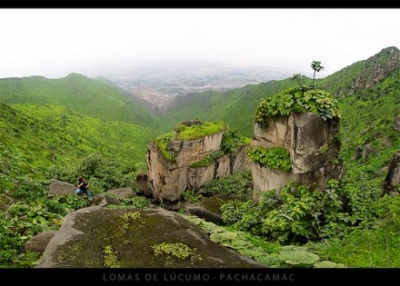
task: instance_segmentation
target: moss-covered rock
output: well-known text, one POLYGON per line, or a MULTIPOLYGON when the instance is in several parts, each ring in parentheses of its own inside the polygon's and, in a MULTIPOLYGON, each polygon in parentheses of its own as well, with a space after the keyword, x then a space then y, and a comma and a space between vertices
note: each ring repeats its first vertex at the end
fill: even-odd
POLYGON ((110 209, 98 207, 89 207, 71 213, 66 216, 60 229, 50 241, 37 268, 242 268, 261 267, 265 266, 228 248, 222 246, 212 241, 204 230, 178 214, 161 208, 147 209, 110 209), (171 246, 177 246, 174 252, 170 252, 171 246))

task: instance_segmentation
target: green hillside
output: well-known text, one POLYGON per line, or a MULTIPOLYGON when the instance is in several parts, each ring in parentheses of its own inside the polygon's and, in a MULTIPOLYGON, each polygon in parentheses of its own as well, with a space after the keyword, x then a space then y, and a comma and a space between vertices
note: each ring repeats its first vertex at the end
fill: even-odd
MULTIPOLYGON (((24 243, 35 235, 49 229, 57 230, 64 216, 72 210, 87 206, 85 200, 78 196, 56 197, 47 192, 48 179, 55 178, 73 183, 83 174, 90 178, 93 194, 97 195, 111 188, 134 186, 135 174, 146 171, 146 154, 148 142, 166 131, 171 131, 178 122, 197 118, 206 121, 226 122, 229 127, 248 137, 252 136, 256 107, 262 99, 299 85, 298 81, 291 78, 254 85, 224 92, 209 91, 175 98, 165 116, 156 114, 148 104, 126 93, 105 78, 90 79, 76 73, 62 79, 49 79, 37 77, 0 79, 0 224, 0 267, 33 267, 39 256, 22 252, 24 243)), ((279 205, 280 199, 272 192, 271 197, 257 205, 252 201, 228 203, 221 207, 222 215, 229 226, 265 239, 262 245, 275 244, 273 249, 266 246, 268 255, 278 249, 277 243, 299 243, 291 238, 308 237, 311 229, 315 239, 306 242, 321 258, 351 267, 381 267, 396 268, 400 267, 399 238, 400 196, 382 196, 382 187, 392 155, 400 150, 400 132, 394 129, 394 119, 400 115, 400 86, 399 51, 391 46, 368 59, 350 65, 328 77, 316 80, 315 85, 336 96, 341 110, 340 141, 342 145, 340 156, 344 164, 344 178, 339 182, 331 182, 326 194, 306 191, 293 185, 284 190, 285 204, 279 205)), ((239 194, 252 183, 243 177, 240 184, 229 178, 220 178, 209 185, 210 189, 239 194)), ((306 86, 312 83, 311 77, 300 76, 300 83, 306 86)))
POLYGON ((148 144, 151 133, 149 129, 136 125, 118 121, 108 121, 84 116, 65 107, 50 105, 17 104, 11 105, 2 103, 0 107, 0 145, 0 157, 3 165, 1 175, 8 180, 20 177, 33 177, 39 179, 44 179, 46 172, 53 167, 78 166, 83 158, 93 155, 99 156, 107 160, 115 162, 120 168, 127 167, 134 169, 145 169, 145 158, 148 144))
POLYGON ((107 121, 119 121, 135 124, 149 128, 157 134, 163 130, 163 123, 152 109, 146 104, 143 101, 126 94, 122 89, 101 78, 95 79, 91 79, 82 75, 72 73, 65 78, 57 79, 48 79, 43 77, 37 76, 21 78, 10 78, 0 79, 0 102, 4 103, 15 104, 57 105, 66 107, 85 116, 101 119, 107 121))
POLYGON ((375 85, 380 83, 388 74, 400 68, 400 63, 398 58, 399 50, 395 47, 390 47, 383 49, 378 53, 365 60, 361 60, 346 67, 325 78, 319 79, 316 82, 323 88, 328 90, 333 94, 337 96, 343 97, 351 95, 358 91, 361 93, 372 89, 375 85))
POLYGON ((341 153, 345 163, 346 174, 345 181, 355 186, 361 184, 380 191, 386 172, 382 170, 388 167, 394 153, 400 150, 400 133, 394 129, 394 121, 396 117, 400 115, 400 69, 393 72, 381 82, 369 90, 361 90, 354 94, 344 99, 341 104, 343 115, 340 132, 342 140, 342 149, 341 153), (361 155, 363 150, 368 145, 372 149, 372 153, 367 158, 363 159, 361 155))

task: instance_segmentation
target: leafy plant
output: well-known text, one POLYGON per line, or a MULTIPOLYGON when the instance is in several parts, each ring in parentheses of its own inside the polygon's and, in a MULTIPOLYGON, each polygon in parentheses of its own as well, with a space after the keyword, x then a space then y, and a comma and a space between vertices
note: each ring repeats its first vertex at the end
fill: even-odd
POLYGON ((255 236, 243 231, 234 230, 216 225, 194 216, 182 215, 184 218, 189 220, 203 228, 206 232, 210 234, 210 239, 222 245, 236 250, 242 255, 249 257, 262 264, 272 267, 278 268, 297 267, 305 268, 319 267, 334 268, 345 267, 344 264, 340 264, 326 260, 321 261, 318 255, 314 253, 311 248, 292 245, 281 246, 278 242, 270 242, 260 237, 255 236))
POLYGON ((310 191, 308 187, 296 182, 290 182, 288 185, 282 188, 279 194, 273 190, 263 192, 260 200, 256 202, 244 202, 238 201, 228 202, 221 206, 222 218, 226 224, 238 230, 245 230, 255 235, 264 237, 269 240, 276 241, 282 244, 293 243, 304 243, 308 241, 320 241, 325 238, 333 236, 342 236, 349 232, 349 228, 351 225, 351 218, 345 212, 343 208, 342 198, 340 196, 338 190, 334 189, 334 183, 331 183, 330 188, 327 192, 314 191, 310 191))
POLYGON ((195 203, 200 201, 203 196, 201 195, 203 194, 195 194, 193 190, 185 190, 183 194, 182 193, 183 201, 187 202, 188 201, 192 203, 195 203))
POLYGON ((286 264, 290 266, 291 267, 312 267, 319 260, 319 256, 311 252, 305 247, 301 247, 290 245, 286 246, 283 246, 281 250, 278 255, 278 258, 286 264))
POLYGON ((254 146, 256 147, 251 147, 247 149, 247 154, 250 159, 254 162, 258 162, 262 166, 266 166, 272 169, 278 169, 287 172, 291 169, 290 153, 286 148, 282 147, 278 147, 266 148, 262 146, 254 146))
POLYGON ((315 89, 311 87, 300 87, 296 88, 291 88, 277 94, 262 99, 256 109, 256 122, 260 124, 263 128, 267 128, 267 118, 274 118, 283 116, 287 116, 292 113, 309 112, 316 113, 325 121, 328 119, 339 118, 342 116, 337 99, 332 96, 329 92, 321 89, 315 89))
POLYGON ((216 195, 226 195, 245 199, 252 200, 253 182, 252 175, 250 170, 243 170, 236 173, 225 176, 217 179, 211 180, 205 183, 204 188, 209 196, 216 195))

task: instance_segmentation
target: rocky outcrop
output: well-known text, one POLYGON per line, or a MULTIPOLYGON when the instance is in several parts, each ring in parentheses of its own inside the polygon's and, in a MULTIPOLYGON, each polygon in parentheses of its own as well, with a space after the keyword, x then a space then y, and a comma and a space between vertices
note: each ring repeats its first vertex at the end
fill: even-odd
POLYGON ((77 189, 77 186, 73 185, 73 184, 55 179, 50 179, 49 182, 49 192, 52 194, 57 195, 61 195, 74 194, 76 189, 77 189))
POLYGON ((338 157, 341 145, 339 139, 337 138, 339 130, 339 119, 335 118, 324 121, 316 114, 308 112, 309 113, 292 113, 288 116, 267 119, 267 127, 262 128, 257 122, 254 127, 254 136, 250 147, 261 146, 265 148, 279 147, 283 147, 290 152, 291 169, 287 171, 276 169, 272 169, 255 161, 251 162, 251 166, 254 188, 253 194, 256 200, 261 192, 272 190, 278 191, 290 181, 296 181, 309 186, 311 190, 316 189, 325 190, 328 181, 333 178, 341 179, 343 171, 342 165, 338 157))
MULTIPOLYGON (((357 93, 359 98, 364 97, 363 92, 359 93, 360 90, 371 89, 373 88, 392 73, 400 68, 400 50, 393 46, 381 50, 379 53, 365 60, 349 66, 340 71, 331 82, 324 87, 328 89, 334 88, 332 89, 337 90, 333 93, 337 96, 349 96, 357 93), (355 76, 349 77, 349 74, 355 74, 355 76), (337 87, 339 82, 341 87, 337 87)), ((375 92, 380 93, 385 91, 378 90, 375 92)))
POLYGON ((58 231, 52 230, 48 230, 50 231, 45 231, 33 237, 26 242, 24 246, 25 251, 30 252, 37 252, 41 254, 44 253, 45 250, 49 242, 54 236, 57 232, 58 231))
POLYGON ((238 253, 211 240, 206 232, 198 226, 176 213, 161 208, 147 209, 109 209, 95 206, 81 209, 70 213, 64 218, 62 226, 50 240, 44 252, 40 264, 35 268, 188 268, 266 268, 266 266, 238 253), (171 253, 169 247, 164 245, 175 245, 176 251, 171 253), (159 247, 158 251, 154 250, 159 247))
POLYGON ((221 144, 224 134, 222 131, 194 140, 180 140, 170 139, 167 146, 167 151, 173 154, 173 160, 166 159, 155 141, 151 141, 148 146, 147 156, 148 176, 149 181, 152 191, 153 197, 160 202, 173 202, 181 200, 182 194, 189 189, 197 192, 208 181, 234 173, 240 170, 249 169, 249 161, 246 155, 245 147, 240 148, 234 156, 227 154, 214 159, 210 164, 202 165, 195 164, 216 152, 221 151, 221 144))
POLYGON ((363 89, 367 89, 372 87, 379 82, 385 78, 393 71, 399 68, 400 64, 400 51, 395 47, 389 47, 381 51, 381 52, 367 60, 365 65, 360 74, 358 74, 354 81, 352 86, 352 90, 363 89))

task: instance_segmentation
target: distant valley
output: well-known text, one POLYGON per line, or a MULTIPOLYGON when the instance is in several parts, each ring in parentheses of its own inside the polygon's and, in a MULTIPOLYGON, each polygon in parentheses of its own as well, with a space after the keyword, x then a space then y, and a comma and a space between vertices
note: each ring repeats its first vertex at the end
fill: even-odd
POLYGON ((123 73, 115 74, 109 74, 107 78, 129 93, 139 97, 148 102, 158 111, 164 111, 176 96, 196 92, 201 92, 209 90, 224 91, 239 88, 251 84, 258 84, 262 82, 267 82, 271 80, 280 80, 291 76, 296 72, 288 70, 263 66, 241 67, 233 66, 220 63, 189 62, 187 63, 159 63, 145 64, 132 67, 123 73))

